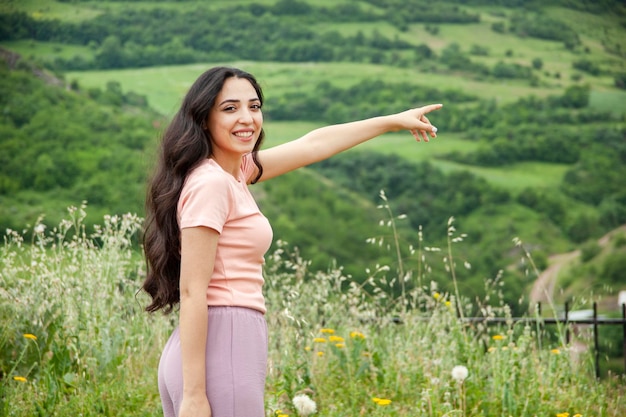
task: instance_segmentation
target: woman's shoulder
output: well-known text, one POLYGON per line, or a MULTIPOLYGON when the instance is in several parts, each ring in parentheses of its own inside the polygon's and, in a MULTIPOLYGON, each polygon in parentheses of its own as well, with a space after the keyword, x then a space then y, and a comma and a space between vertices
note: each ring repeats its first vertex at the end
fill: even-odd
POLYGON ((203 161, 190 172, 187 177, 183 189, 183 193, 187 190, 201 188, 214 188, 229 188, 229 185, 232 180, 230 175, 221 169, 221 167, 214 161, 207 159, 203 161))

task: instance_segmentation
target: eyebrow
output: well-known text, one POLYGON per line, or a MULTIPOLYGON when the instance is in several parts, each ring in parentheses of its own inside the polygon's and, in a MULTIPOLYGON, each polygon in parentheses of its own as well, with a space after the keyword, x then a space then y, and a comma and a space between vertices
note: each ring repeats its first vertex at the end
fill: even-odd
MULTIPOLYGON (((242 100, 232 99, 227 99, 218 104, 220 106, 227 103, 240 103, 241 101, 242 100)), ((260 101, 261 100, 257 97, 251 99, 250 98, 248 102, 260 101)))

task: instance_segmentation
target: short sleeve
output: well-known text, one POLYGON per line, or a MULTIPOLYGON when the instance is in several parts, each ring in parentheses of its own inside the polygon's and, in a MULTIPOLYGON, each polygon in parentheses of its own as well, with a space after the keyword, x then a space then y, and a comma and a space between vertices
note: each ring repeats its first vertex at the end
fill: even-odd
POLYGON ((233 199, 232 191, 227 178, 217 173, 205 173, 197 175, 191 175, 185 184, 181 193, 178 206, 179 223, 180 229, 194 227, 203 226, 211 228, 221 233, 230 213, 233 199))
POLYGON ((241 169, 244 177, 247 183, 253 179, 252 176, 256 174, 256 165, 253 160, 252 153, 244 155, 242 162, 241 169))

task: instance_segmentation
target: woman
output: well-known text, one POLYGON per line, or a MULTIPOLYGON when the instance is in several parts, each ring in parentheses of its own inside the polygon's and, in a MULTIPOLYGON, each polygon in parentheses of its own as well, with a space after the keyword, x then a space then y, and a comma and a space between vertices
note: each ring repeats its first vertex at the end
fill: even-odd
POLYGON ((148 272, 143 288, 153 299, 147 310, 153 312, 162 309, 169 313, 179 303, 179 324, 165 346, 159 366, 159 387, 165 416, 263 417, 267 350, 267 331, 264 315, 262 264, 264 255, 271 243, 272 231, 267 219, 261 214, 246 185, 273 178, 300 167, 322 160, 389 131, 409 130, 417 140, 436 137, 436 129, 424 115, 442 107, 439 103, 391 115, 317 129, 296 140, 265 150, 259 150, 263 139, 262 90, 252 75, 234 68, 215 67, 202 74, 189 90, 163 137, 159 162, 147 194, 147 218, 144 241, 148 272))

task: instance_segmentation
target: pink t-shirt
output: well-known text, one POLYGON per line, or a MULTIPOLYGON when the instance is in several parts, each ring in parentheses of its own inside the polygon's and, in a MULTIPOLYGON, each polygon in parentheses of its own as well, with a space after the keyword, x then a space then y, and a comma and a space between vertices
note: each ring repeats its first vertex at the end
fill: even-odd
POLYGON ((235 306, 251 308, 265 313, 266 309, 262 290, 263 283, 262 266, 264 262, 264 255, 269 248, 272 240, 272 230, 268 220, 260 211, 248 188, 246 180, 251 176, 255 168, 251 155, 245 155, 238 180, 226 172, 212 159, 205 160, 189 174, 184 184, 178 204, 178 221, 181 229, 200 226, 209 227, 220 233, 217 249, 214 269, 207 291, 207 304, 213 306, 235 306))

